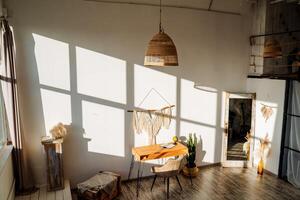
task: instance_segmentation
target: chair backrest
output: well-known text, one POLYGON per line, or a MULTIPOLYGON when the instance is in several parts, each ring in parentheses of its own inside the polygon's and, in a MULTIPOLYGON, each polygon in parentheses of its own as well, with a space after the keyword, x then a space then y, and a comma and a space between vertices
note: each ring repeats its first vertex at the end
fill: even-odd
POLYGON ((160 176, 168 177, 177 175, 178 174, 179 174, 182 168, 182 163, 184 156, 180 156, 175 159, 170 159, 162 166, 158 167, 154 167, 152 168, 152 172, 160 176))
POLYGON ((168 160, 168 163, 167 161, 169 167, 168 167, 169 169, 167 170, 172 171, 180 171, 182 168, 182 163, 184 156, 179 156, 178 158, 170 160, 168 160))

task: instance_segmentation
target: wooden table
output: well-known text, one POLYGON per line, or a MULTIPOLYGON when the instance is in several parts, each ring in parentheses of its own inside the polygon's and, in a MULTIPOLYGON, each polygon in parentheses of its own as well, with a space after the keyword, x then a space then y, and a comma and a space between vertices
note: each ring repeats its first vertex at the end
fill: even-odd
POLYGON ((143 161, 152 160, 170 157, 173 157, 187 154, 188 152, 188 148, 182 144, 180 143, 176 143, 175 147, 169 148, 165 148, 160 146, 160 144, 151 145, 138 147, 133 147, 132 150, 132 156, 130 168, 128 176, 128 181, 130 178, 131 172, 133 168, 134 162, 134 160, 138 161, 139 165, 138 164, 137 181, 137 196, 139 195, 140 179, 141 169, 141 165, 143 161))

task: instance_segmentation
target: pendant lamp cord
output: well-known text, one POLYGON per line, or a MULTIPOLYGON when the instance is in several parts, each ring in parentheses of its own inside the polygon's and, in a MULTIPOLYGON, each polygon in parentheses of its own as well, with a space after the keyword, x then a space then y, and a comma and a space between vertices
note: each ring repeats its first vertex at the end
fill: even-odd
POLYGON ((163 33, 164 31, 163 30, 161 20, 162 22, 161 18, 162 20, 162 0, 160 0, 160 18, 159 29, 159 33, 163 33))

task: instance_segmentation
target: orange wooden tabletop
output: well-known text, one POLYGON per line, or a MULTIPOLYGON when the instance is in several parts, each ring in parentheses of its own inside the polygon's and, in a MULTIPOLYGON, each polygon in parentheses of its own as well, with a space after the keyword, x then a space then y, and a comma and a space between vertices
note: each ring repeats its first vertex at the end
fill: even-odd
POLYGON ((188 151, 187 147, 180 143, 176 143, 176 144, 174 147, 170 148, 165 148, 160 146, 160 144, 151 145, 147 146, 135 147, 132 148, 132 154, 135 156, 136 160, 140 160, 141 161, 157 159, 161 158, 172 157, 182 155, 184 155, 188 153, 188 151))

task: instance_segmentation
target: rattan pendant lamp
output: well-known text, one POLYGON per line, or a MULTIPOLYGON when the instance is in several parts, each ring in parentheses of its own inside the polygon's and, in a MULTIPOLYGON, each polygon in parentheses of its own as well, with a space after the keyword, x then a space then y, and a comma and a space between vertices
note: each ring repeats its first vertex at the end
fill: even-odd
MULTIPOLYGON (((278 58, 282 57, 282 49, 279 42, 274 38, 271 35, 271 38, 269 38, 265 41, 264 48, 264 52, 263 57, 266 58, 278 58)), ((275 19, 274 14, 274 10, 272 13, 272 19, 271 17, 272 23, 272 35, 273 33, 273 27, 275 19)))
POLYGON ((266 40, 264 47, 264 52, 263 57, 266 58, 278 58, 282 57, 282 49, 279 42, 275 39, 271 38, 271 39, 266 40))
POLYGON ((169 66, 178 66, 178 57, 176 47, 171 38, 165 33, 161 23, 162 5, 162 0, 160 0, 160 16, 159 31, 160 32, 153 36, 153 37, 149 42, 144 61, 144 65, 147 66, 156 66, 160 67, 169 66))

